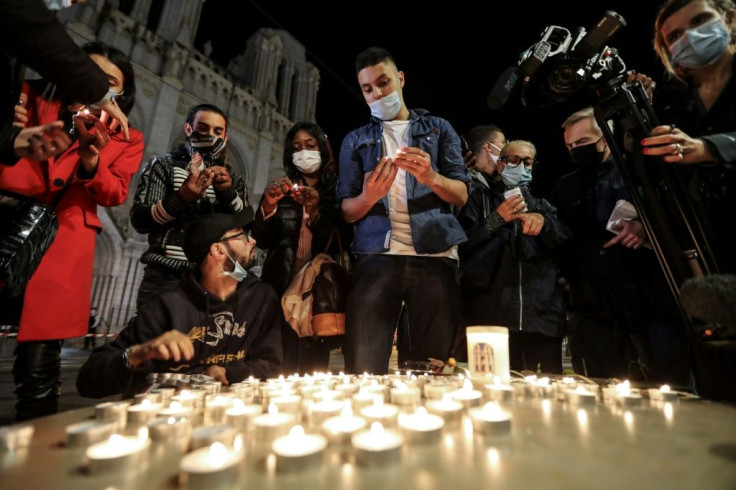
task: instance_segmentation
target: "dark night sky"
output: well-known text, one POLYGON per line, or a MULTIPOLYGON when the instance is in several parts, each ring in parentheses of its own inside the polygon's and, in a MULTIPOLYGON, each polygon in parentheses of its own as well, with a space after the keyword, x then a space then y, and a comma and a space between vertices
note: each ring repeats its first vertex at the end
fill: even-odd
POLYGON ((552 2, 513 1, 505 3, 504 10, 512 11, 502 15, 497 2, 436 0, 372 3, 268 1, 210 0, 204 4, 201 26, 194 45, 200 49, 209 38, 213 46, 212 58, 224 65, 234 56, 243 52, 247 40, 260 26, 287 30, 306 47, 308 60, 320 70, 321 78, 315 119, 329 134, 336 152, 345 134, 368 121, 369 111, 359 90, 353 69, 355 55, 367 46, 378 45, 393 51, 399 69, 405 72, 404 98, 410 108, 420 107, 449 120, 460 134, 477 124, 494 123, 502 127, 509 139, 529 139, 538 146, 540 165, 535 171, 535 183, 539 194, 545 195, 556 177, 572 169, 566 157, 560 125, 565 115, 593 100, 586 90, 577 91, 569 100, 543 108, 525 108, 516 92, 502 109, 493 112, 486 106, 486 99, 492 86, 504 70, 518 61, 520 53, 540 39, 542 31, 550 24, 565 27, 573 33, 578 26, 590 29, 609 9, 621 14, 628 23, 611 38, 608 45, 616 47, 627 68, 649 74, 660 81, 662 70, 651 46, 653 21, 659 2, 654 0, 626 1, 559 0, 552 2))

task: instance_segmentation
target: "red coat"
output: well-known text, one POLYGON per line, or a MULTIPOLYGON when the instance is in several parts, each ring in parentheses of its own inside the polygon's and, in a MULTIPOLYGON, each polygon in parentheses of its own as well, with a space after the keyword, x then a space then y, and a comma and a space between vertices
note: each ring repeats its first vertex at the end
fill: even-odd
MULTIPOLYGON (((96 174, 89 180, 73 179, 56 210, 60 224, 55 239, 26 287, 18 337, 20 341, 60 339, 83 336, 88 330, 93 267, 96 235, 101 232, 102 226, 97 214, 97 206, 113 207, 124 203, 128 195, 130 181, 142 162, 144 145, 142 133, 130 127, 130 141, 125 141, 120 133, 116 133, 102 150, 96 174)), ((76 141, 70 148, 53 160, 38 162, 22 159, 14 166, 0 165, 0 188, 36 198, 48 204, 52 202, 63 184, 72 173, 78 161, 76 141)), ((41 123, 50 122, 58 118, 58 105, 47 112, 41 123)), ((29 125, 35 122, 33 117, 29 125)))

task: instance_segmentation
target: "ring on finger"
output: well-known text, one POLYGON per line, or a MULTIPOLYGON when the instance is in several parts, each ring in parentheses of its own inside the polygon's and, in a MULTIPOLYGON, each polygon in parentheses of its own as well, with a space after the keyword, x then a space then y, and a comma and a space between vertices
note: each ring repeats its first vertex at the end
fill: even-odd
POLYGON ((680 156, 681 158, 683 155, 683 148, 681 144, 680 143, 676 143, 675 146, 675 150, 674 148, 673 154, 676 154, 680 156))

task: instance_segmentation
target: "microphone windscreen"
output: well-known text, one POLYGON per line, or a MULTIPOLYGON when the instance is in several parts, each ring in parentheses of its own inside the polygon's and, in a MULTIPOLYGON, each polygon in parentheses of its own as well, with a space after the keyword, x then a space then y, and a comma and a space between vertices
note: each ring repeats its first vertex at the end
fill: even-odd
POLYGON ((686 312, 692 317, 710 324, 718 324, 726 326, 733 326, 736 322, 736 274, 711 274, 704 276, 691 278, 685 281, 680 289, 680 297, 681 303, 686 312))
POLYGON ((508 67, 497 80, 489 94, 487 100, 487 104, 490 109, 495 110, 500 109, 508 99, 511 93, 517 84, 519 79, 519 71, 517 67, 508 67))

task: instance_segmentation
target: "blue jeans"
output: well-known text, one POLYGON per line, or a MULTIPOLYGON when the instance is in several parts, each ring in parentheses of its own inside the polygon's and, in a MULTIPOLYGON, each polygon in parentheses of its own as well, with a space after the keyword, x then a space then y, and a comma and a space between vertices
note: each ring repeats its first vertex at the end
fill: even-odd
POLYGON ((400 358, 410 361, 427 361, 430 357, 447 361, 452 346, 453 330, 459 320, 460 308, 460 295, 458 265, 455 260, 444 258, 388 255, 370 255, 359 258, 353 275, 351 291, 347 299, 346 318, 346 333, 343 348, 346 370, 351 373, 387 374, 394 336, 403 301, 407 306, 407 320, 405 342, 399 342, 400 358))

